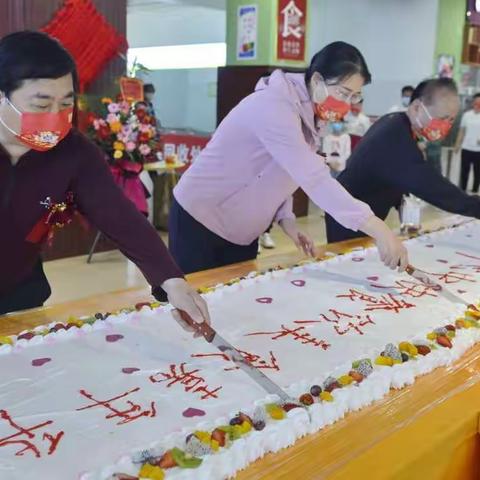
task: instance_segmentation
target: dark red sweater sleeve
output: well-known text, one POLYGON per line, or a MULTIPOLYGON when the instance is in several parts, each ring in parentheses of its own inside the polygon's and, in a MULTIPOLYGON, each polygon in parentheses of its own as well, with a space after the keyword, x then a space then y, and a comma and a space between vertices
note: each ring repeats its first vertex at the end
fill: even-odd
POLYGON ((167 279, 183 277, 183 274, 174 261, 157 232, 144 216, 140 213, 132 202, 126 198, 121 190, 115 183, 101 151, 83 136, 79 135, 75 155, 79 155, 79 164, 77 174, 72 188, 79 211, 86 217, 88 221, 118 245, 119 249, 138 266, 151 286, 158 287, 167 279))

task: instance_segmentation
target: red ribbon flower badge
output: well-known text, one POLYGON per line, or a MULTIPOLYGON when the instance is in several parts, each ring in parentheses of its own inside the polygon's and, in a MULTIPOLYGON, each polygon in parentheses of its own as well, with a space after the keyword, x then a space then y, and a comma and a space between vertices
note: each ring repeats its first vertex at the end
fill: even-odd
POLYGON ((31 243, 41 243, 46 240, 50 245, 53 238, 54 232, 56 228, 61 228, 71 223, 76 212, 76 208, 72 191, 68 193, 65 201, 60 203, 53 203, 50 197, 39 203, 47 210, 40 220, 35 225, 26 238, 27 241, 31 243))

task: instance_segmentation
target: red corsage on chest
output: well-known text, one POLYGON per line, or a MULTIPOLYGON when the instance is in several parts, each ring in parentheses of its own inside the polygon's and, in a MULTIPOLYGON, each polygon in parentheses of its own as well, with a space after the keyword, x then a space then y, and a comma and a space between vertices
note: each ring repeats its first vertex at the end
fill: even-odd
POLYGON ((76 212, 76 206, 74 202, 73 192, 68 192, 64 202, 54 203, 50 197, 39 203, 47 210, 35 225, 26 238, 28 242, 37 244, 46 241, 51 244, 54 235, 54 231, 58 228, 62 228, 71 223, 76 212))

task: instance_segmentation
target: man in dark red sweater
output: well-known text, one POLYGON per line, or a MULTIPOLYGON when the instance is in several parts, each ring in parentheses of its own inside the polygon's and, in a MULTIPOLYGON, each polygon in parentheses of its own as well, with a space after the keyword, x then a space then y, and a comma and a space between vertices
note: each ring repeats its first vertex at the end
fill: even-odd
POLYGON ((123 253, 139 267, 152 287, 155 298, 167 298, 178 309, 185 310, 198 322, 209 321, 206 303, 188 284, 155 230, 115 184, 101 151, 80 133, 71 129, 71 124, 77 77, 75 63, 69 54, 58 42, 39 32, 18 32, 5 37, 0 42, 0 314, 42 305, 50 294, 50 287, 43 272, 40 254, 43 242, 34 237, 35 228, 53 205, 71 202, 88 221, 115 242, 123 253))

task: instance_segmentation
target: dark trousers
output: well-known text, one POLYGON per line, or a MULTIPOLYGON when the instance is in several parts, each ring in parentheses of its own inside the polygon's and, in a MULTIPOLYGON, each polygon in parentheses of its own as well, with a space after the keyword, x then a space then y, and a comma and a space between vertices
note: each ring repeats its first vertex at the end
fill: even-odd
POLYGON ((234 244, 220 237, 198 222, 187 212, 174 199, 169 213, 169 249, 181 270, 186 274, 219 267, 244 261, 255 259, 258 251, 258 239, 248 246, 234 244))
POLYGON ((365 233, 358 231, 354 231, 344 227, 330 216, 329 214, 325 213, 325 219, 327 239, 327 243, 333 243, 348 240, 359 238, 366 237, 365 233))
POLYGON ((473 165, 474 179, 473 187, 472 192, 478 193, 480 185, 480 152, 476 152, 468 150, 461 150, 461 168, 460 185, 462 190, 466 191, 468 183, 471 168, 473 165))
POLYGON ((41 260, 39 260, 29 277, 24 280, 8 293, 0 295, 0 315, 17 311, 39 307, 43 305, 46 299, 50 296, 51 292, 50 286, 44 272, 41 260))

